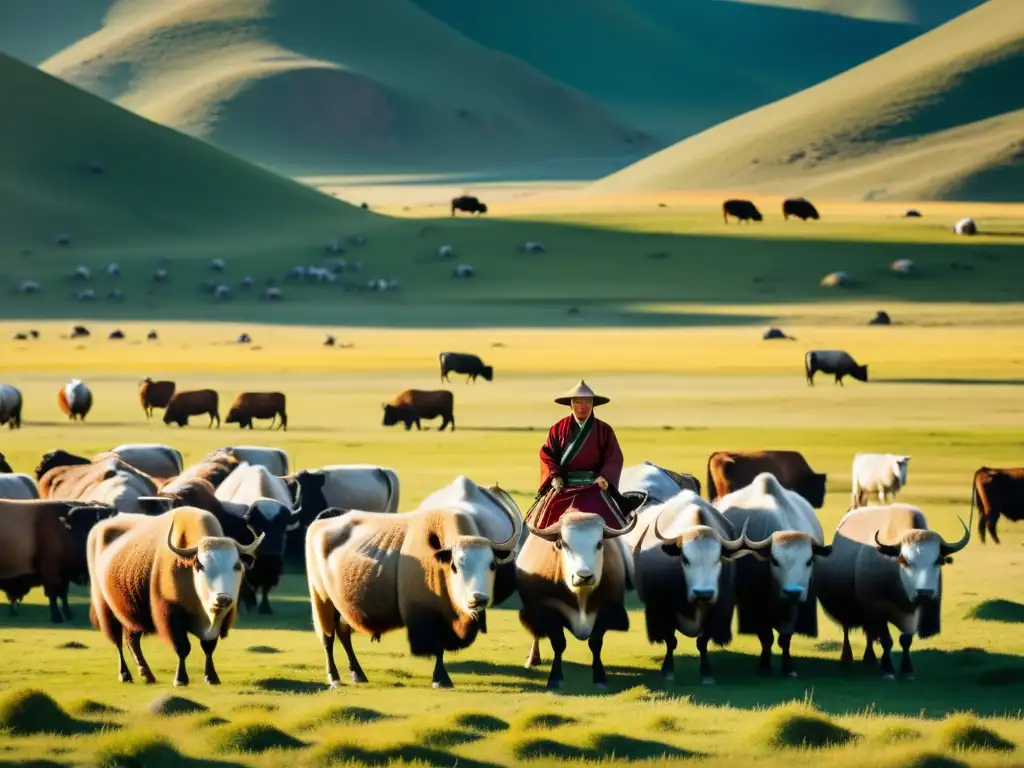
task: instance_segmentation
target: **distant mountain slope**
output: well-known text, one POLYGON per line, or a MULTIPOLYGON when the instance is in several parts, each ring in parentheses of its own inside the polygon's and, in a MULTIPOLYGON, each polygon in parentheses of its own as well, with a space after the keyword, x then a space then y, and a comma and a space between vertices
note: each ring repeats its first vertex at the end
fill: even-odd
POLYGON ((121 0, 113 6, 104 28, 46 60, 41 69, 114 100, 148 118, 186 131, 243 156, 289 173, 325 172, 475 170, 554 158, 639 155, 656 148, 650 138, 584 95, 550 79, 515 59, 490 51, 452 30, 407 0, 266 0, 184 0, 174 3, 121 0))
POLYGON ((738 188, 785 194, 805 193, 828 197, 880 199, 922 198, 1019 200, 1024 179, 1024 89, 1014 84, 1024 82, 1024 4, 1018 0, 991 0, 983 5, 885 55, 805 91, 722 124, 656 154, 589 187, 595 193, 682 188, 738 188))
POLYGON ((0 120, 0 247, 23 247, 51 243, 58 233, 70 234, 76 243, 141 245, 158 238, 183 239, 250 232, 266 235, 316 225, 326 237, 326 226, 354 226, 375 216, 242 161, 211 146, 151 122, 0 53, 0 101, 5 119, 0 120), (101 173, 90 173, 89 165, 94 162, 101 173))
POLYGON ((913 38, 921 31, 914 26, 850 19, 828 14, 706 0, 517 0, 496 10, 492 4, 459 0, 413 0, 419 7, 481 44, 520 58, 553 78, 580 90, 618 111, 633 123, 669 141, 676 141, 736 115, 791 94, 863 62, 913 38))
POLYGON ((936 26, 981 4, 986 0, 717 0, 721 2, 733 2, 813 11, 869 20, 910 24, 927 28, 936 26))

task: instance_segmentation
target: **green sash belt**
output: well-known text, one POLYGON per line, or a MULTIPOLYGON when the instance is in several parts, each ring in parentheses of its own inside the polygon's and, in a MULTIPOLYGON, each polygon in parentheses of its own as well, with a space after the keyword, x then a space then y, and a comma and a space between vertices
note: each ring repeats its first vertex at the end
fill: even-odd
POLYGON ((567 477, 566 487, 571 488, 585 487, 594 483, 597 476, 595 472, 591 471, 577 471, 573 470, 566 473, 567 477))

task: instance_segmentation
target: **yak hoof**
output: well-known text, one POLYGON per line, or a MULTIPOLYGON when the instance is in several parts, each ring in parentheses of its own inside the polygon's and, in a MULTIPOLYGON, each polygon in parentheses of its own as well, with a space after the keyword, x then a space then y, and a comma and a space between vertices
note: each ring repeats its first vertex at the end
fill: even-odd
POLYGON ((146 672, 142 673, 143 680, 147 685, 156 683, 156 679, 152 672, 146 672))
POLYGON ((442 681, 433 681, 432 686, 435 689, 449 689, 454 688, 453 682, 449 680, 442 681))
POLYGON ((359 684, 368 683, 367 677, 362 673, 353 672, 351 676, 353 683, 359 684))
POLYGON ((271 606, 267 603, 261 603, 258 609, 258 613, 262 615, 269 615, 273 613, 271 606))
POLYGON ((886 673, 882 675, 881 679, 885 681, 896 681, 896 676, 892 673, 886 673))
POLYGON ((788 672, 787 671, 786 676, 792 678, 798 678, 798 673, 794 670, 792 670, 788 672))
POLYGON ((716 684, 715 678, 711 676, 706 676, 701 678, 701 684, 704 685, 712 686, 716 684))
POLYGON ((206 675, 205 680, 206 684, 211 685, 220 685, 221 682, 218 676, 216 674, 212 675, 206 675))
POLYGON ((902 676, 904 680, 911 681, 912 681, 916 680, 916 676, 912 673, 910 673, 902 676))
POLYGON ((547 690, 560 690, 564 683, 560 680, 554 680, 552 681, 548 681, 547 686, 547 690))
POLYGON ((342 688, 343 686, 342 682, 338 679, 330 680, 329 678, 328 683, 331 690, 342 688))
POLYGON ((595 684, 595 688, 600 691, 608 691, 609 689, 607 683, 597 683, 595 684))
POLYGON ((673 672, 668 672, 663 674, 663 682, 672 682, 675 680, 675 676, 673 672))
POLYGON ((173 687, 186 687, 190 684, 187 678, 183 679, 175 678, 173 682, 173 687))
POLYGON ((122 683, 133 683, 133 679, 131 673, 127 671, 119 672, 119 681, 122 683))

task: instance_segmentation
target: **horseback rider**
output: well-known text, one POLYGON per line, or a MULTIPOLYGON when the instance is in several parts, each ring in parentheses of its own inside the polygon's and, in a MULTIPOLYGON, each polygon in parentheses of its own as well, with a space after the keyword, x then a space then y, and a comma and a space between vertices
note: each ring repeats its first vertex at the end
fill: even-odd
POLYGON ((601 515, 610 526, 621 527, 625 524, 623 507, 633 508, 619 494, 617 489, 623 465, 623 456, 616 436, 610 425, 594 417, 593 408, 609 402, 609 398, 596 394, 582 379, 576 387, 554 400, 557 404, 569 406, 572 412, 551 426, 546 441, 540 450, 540 485, 537 498, 548 497, 539 509, 540 519, 533 523, 535 527, 542 528, 554 523, 569 508, 601 515))

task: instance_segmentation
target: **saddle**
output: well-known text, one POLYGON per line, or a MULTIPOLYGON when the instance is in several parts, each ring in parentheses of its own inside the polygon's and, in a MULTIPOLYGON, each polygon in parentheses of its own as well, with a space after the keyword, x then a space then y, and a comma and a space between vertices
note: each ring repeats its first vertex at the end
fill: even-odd
POLYGON ((601 515, 610 526, 624 528, 648 499, 648 493, 641 491, 629 491, 621 493, 610 484, 607 491, 599 491, 595 485, 585 487, 590 498, 594 498, 592 491, 597 491, 607 508, 607 515, 604 510, 592 509, 581 509, 574 506, 572 502, 566 503, 566 495, 582 489, 567 489, 559 493, 553 489, 537 498, 524 517, 524 521, 538 528, 544 528, 554 524, 570 509, 582 512, 592 512, 601 515))

